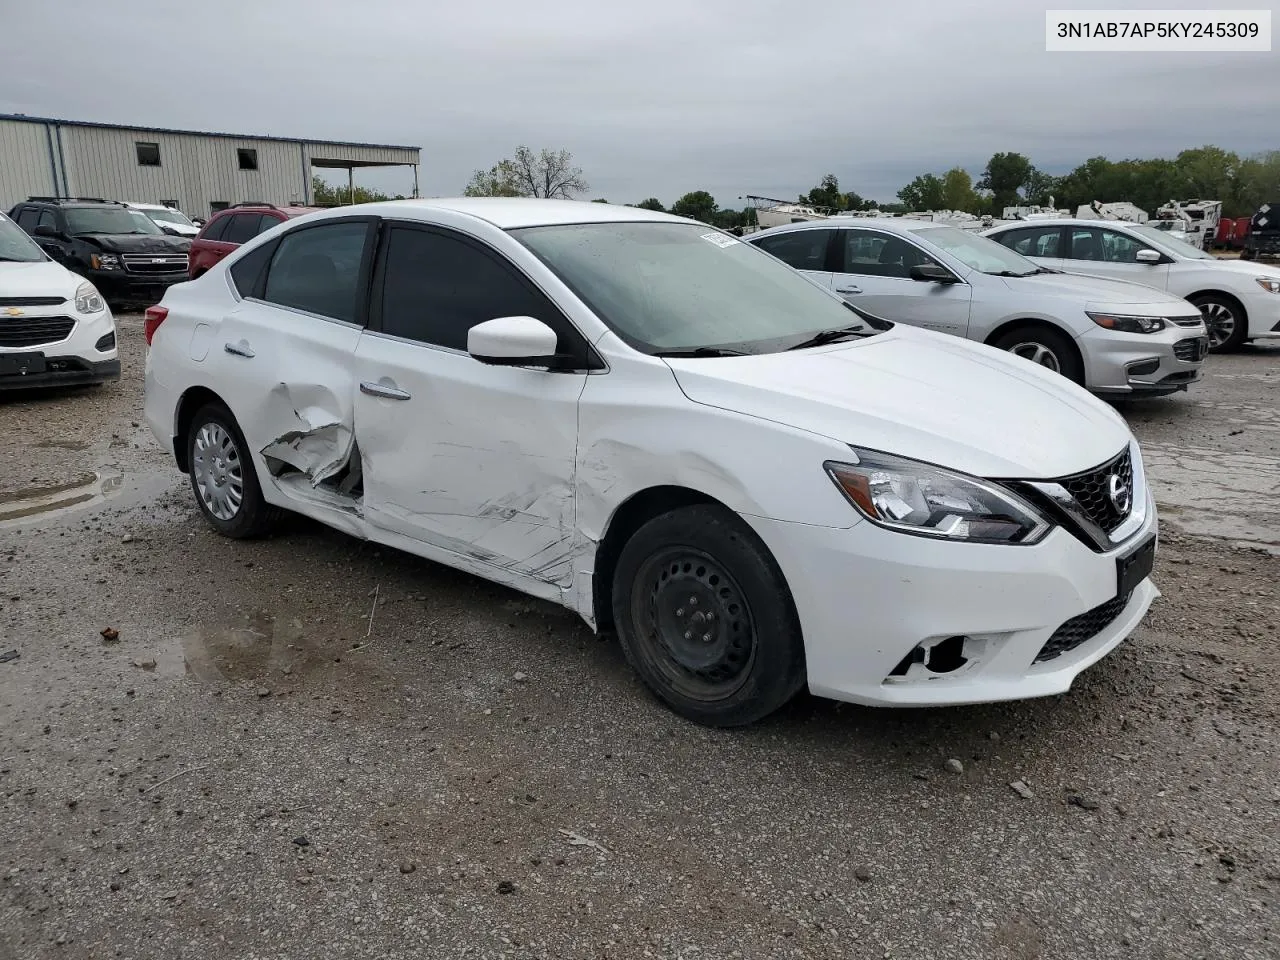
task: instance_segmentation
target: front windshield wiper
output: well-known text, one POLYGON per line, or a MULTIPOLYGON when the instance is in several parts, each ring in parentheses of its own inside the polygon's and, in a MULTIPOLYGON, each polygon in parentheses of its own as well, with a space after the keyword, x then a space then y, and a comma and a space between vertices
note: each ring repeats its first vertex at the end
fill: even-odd
POLYGON ((1022 278, 1035 275, 1042 272, 1049 272, 1037 269, 1032 271, 1024 273, 1017 273, 1009 270, 1005 270, 996 272, 987 272, 990 276, 1013 278, 1022 278))
POLYGON ((748 356, 746 352, 727 348, 705 347, 697 347, 695 348, 665 350, 655 352, 652 356, 668 358, 694 358, 715 357, 748 356))
POLYGON ((855 325, 842 328, 823 330, 804 340, 787 348, 788 351, 820 346, 853 338, 868 336, 866 327, 862 325, 855 325))

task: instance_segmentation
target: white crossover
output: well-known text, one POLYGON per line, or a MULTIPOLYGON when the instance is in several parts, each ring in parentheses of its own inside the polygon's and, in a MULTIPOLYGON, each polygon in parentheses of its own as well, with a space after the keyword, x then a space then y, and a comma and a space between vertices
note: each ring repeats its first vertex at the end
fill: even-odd
POLYGON ((54 261, 13 221, 0 212, 0 390, 59 385, 97 384, 120 379, 115 321, 108 306, 93 284, 54 261))
POLYGON ((1042 267, 986 238, 947 224, 897 218, 816 221, 774 228, 751 235, 748 239, 868 314, 970 339, 1013 353, 1059 373, 1097 393, 1161 395, 1183 390, 1199 379, 1209 342, 1199 311, 1183 299, 1135 284, 1071 276, 1042 267))
POLYGON ((614 628, 642 680, 675 711, 700 723, 747 724, 775 710, 806 684, 815 694, 876 705, 960 704, 1057 694, 1134 630, 1152 601, 1157 518, 1137 442, 1114 410, 1057 374, 996 350, 905 326, 864 321, 840 299, 754 247, 698 222, 623 206, 522 199, 464 199, 369 203, 306 215, 248 242, 197 280, 171 287, 147 313, 146 420, 186 473, 205 520, 228 537, 261 535, 282 508, 564 605, 598 630, 614 628))
POLYGON ((1035 224, 997 227, 983 234, 1044 266, 1077 274, 1135 282, 1182 297, 1196 305, 1205 318, 1213 352, 1230 351, 1259 338, 1280 338, 1280 267, 1245 260, 1221 259, 1150 224, 1064 219, 1035 224))
POLYGON ((201 228, 177 208, 159 204, 128 202, 124 205, 141 213, 153 222, 164 232, 171 235, 193 238, 199 234, 201 228))

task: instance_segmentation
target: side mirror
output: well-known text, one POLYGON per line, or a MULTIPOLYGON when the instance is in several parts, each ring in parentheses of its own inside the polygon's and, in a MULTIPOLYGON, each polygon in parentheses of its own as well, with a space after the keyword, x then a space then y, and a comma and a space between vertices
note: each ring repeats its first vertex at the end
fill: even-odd
POLYGON ((192 218, 192 224, 197 227, 203 227, 207 221, 201 218, 192 218))
POLYGON ((556 355, 558 340, 556 333, 542 321, 528 316, 514 316, 495 319, 478 324, 468 331, 467 346, 469 355, 483 363, 500 366, 557 366, 561 358, 556 355))
POLYGON ((909 271, 909 275, 912 280, 922 282, 953 283, 957 280, 950 272, 940 265, 930 263, 912 266, 909 271))
POLYGON ((1135 256, 1136 261, 1142 263, 1153 264, 1160 263, 1162 259, 1161 254, 1154 249, 1145 248, 1138 251, 1135 256))
POLYGON ((47 225, 37 225, 32 232, 33 236, 56 239, 62 235, 55 228, 47 225))

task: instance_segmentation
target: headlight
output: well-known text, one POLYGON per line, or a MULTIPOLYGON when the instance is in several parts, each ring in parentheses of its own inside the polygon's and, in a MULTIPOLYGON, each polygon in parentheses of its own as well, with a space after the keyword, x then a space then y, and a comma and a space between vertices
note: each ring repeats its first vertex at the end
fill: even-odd
POLYGON ((1132 316, 1087 312, 1089 317, 1098 325, 1105 328, 1122 332, 1146 334, 1151 334, 1166 329, 1169 323, 1162 317, 1132 316))
POLYGON ((118 269, 120 265, 119 257, 114 254, 93 254, 90 258, 90 264, 93 269, 107 270, 118 269))
POLYGON ((105 302, 92 283, 85 282, 78 287, 75 297, 75 309, 82 314, 95 314, 105 310, 105 302))
POLYGON ((1052 527, 1033 507, 1015 495, 989 482, 916 461, 854 448, 855 462, 827 461, 824 465, 831 478, 860 513, 878 525, 898 531, 945 540, 995 544, 1032 544, 1041 540, 1052 527))
POLYGON ((1280 280, 1269 278, 1256 278, 1256 282, 1266 291, 1275 294, 1280 294, 1280 280))

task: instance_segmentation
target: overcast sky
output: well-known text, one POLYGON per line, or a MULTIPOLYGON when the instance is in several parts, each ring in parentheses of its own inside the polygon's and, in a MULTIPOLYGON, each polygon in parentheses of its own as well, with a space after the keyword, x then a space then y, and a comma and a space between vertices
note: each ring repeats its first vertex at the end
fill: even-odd
MULTIPOLYGON (((1063 172, 1090 156, 1171 156, 1181 149, 1212 143, 1243 153, 1279 148, 1280 54, 1051 54, 1045 52, 1045 7, 1268 7, 1267 2, 1033 3, 1026 0, 810 0, 642 0, 478 0, 219 0, 209 3, 136 0, 104 5, 76 0, 0 0, 0 111, 78 120, 422 146, 422 195, 459 194, 474 168, 490 166, 520 144, 570 149, 590 184, 589 195, 627 203, 655 195, 667 204, 688 190, 707 189, 726 207, 747 193, 790 198, 832 171, 845 188, 887 202, 914 175, 962 165, 977 177, 993 151, 1019 150, 1048 172, 1063 172)), ((408 194, 412 179, 403 171, 357 172, 357 182, 408 194)))

